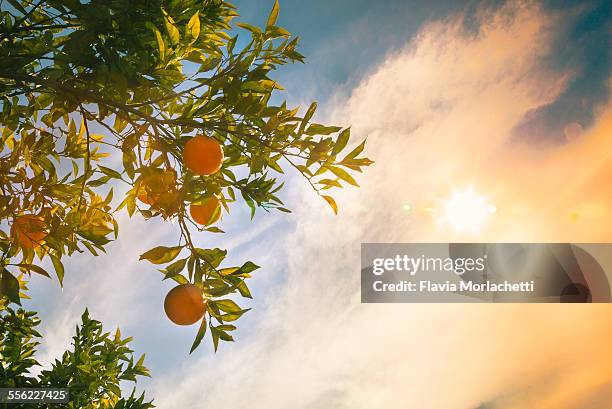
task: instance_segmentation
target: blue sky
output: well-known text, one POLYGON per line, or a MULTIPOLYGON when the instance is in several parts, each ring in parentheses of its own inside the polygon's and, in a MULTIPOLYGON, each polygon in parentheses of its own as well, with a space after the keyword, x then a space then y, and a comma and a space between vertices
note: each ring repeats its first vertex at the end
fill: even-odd
POLYGON ((559 142, 563 140, 563 131, 557 119, 561 117, 591 125, 594 119, 594 107, 606 102, 610 96, 610 91, 607 85, 611 66, 609 25, 612 18, 612 4, 607 1, 589 1, 585 2, 567 1, 550 1, 545 4, 553 11, 575 10, 563 23, 567 27, 555 38, 554 51, 551 55, 549 63, 555 70, 576 69, 578 73, 558 100, 529 114, 525 121, 517 127, 517 134, 526 131, 545 142, 559 142))
MULTIPOLYGON (((484 7, 494 9, 504 2, 497 1, 413 1, 397 0, 378 2, 362 0, 334 0, 321 3, 292 0, 283 3, 278 23, 301 37, 301 49, 307 58, 307 64, 288 67, 279 73, 278 78, 289 85, 289 93, 295 100, 318 99, 325 101, 335 92, 347 92, 388 54, 403 46, 419 29, 425 21, 445 18, 454 13, 465 11, 466 26, 469 26, 476 9, 484 7)), ((538 129, 539 138, 562 140, 562 129, 558 129, 557 117, 562 116, 589 124, 593 121, 593 106, 607 100, 610 92, 606 84, 610 71, 609 33, 607 29, 612 18, 612 5, 606 0, 577 1, 573 0, 543 2, 543 6, 552 11, 569 13, 562 23, 565 27, 554 41, 554 49, 551 53, 549 63, 556 71, 576 67, 579 72, 562 96, 557 101, 530 114, 523 125, 538 129), (557 136, 551 135, 552 130, 557 136)), ((270 1, 236 1, 242 20, 263 25, 270 8, 270 1)))
MULTIPOLYGON (((313 99, 320 101, 319 119, 353 125, 356 137, 369 136, 368 154, 377 162, 363 178, 362 187, 339 194, 340 215, 336 218, 297 175, 290 175, 283 196, 293 215, 258 213, 251 223, 246 206, 235 205, 221 223, 226 235, 198 235, 198 244, 229 249, 229 265, 251 260, 262 266, 251 281, 254 300, 242 304, 254 308, 239 321, 236 344, 224 344, 215 356, 208 338, 190 358, 187 354, 197 328, 173 326, 163 314, 162 299, 171 286, 152 265, 137 261, 138 255, 155 245, 174 244, 179 235, 174 225, 121 216, 122 228, 119 240, 110 245, 107 257, 76 256, 68 262, 64 290, 40 277, 33 277, 30 307, 40 312, 47 344, 40 347, 46 362, 67 347, 72 330, 85 306, 110 329, 120 325, 123 333, 134 337, 133 348, 145 353, 154 378, 143 385, 167 408, 173 394, 184 394, 183 407, 236 408, 253 399, 278 409, 296 400, 301 408, 354 408, 382 406, 406 407, 399 396, 405 388, 422 407, 476 407, 477 402, 493 402, 508 384, 495 385, 489 376, 494 369, 519 390, 521 369, 512 359, 494 361, 502 352, 511 357, 545 345, 542 341, 556 336, 560 346, 542 354, 552 362, 556 354, 573 357, 577 352, 570 344, 573 327, 563 322, 549 328, 550 310, 499 307, 496 311, 466 307, 457 321, 457 310, 439 306, 362 306, 358 301, 359 243, 367 241, 532 240, 567 241, 612 239, 610 228, 600 219, 611 203, 609 191, 592 188, 610 175, 608 167, 591 168, 588 163, 605 160, 599 134, 610 98, 609 1, 551 2, 368 1, 362 0, 308 1, 282 0, 278 23, 300 36, 306 64, 283 67, 276 76, 286 88, 289 103, 305 106, 313 99), (401 206, 408 202, 416 209, 431 205, 455 187, 466 187, 472 183, 484 190, 503 212, 477 239, 438 229, 424 214, 406 215, 401 206), (456 391, 467 381, 450 377, 465 358, 473 359, 473 372, 489 395, 456 391), (482 347, 485 360, 473 355, 454 360, 455 344, 490 338, 493 345, 482 347), (569 144, 565 129, 574 122, 594 141, 586 146, 569 144), (444 404, 428 386, 434 377, 456 401, 444 404), (569 211, 584 212, 584 224, 569 224, 569 211), (570 174, 568 163, 590 172, 570 174), (244 382, 244 391, 237 391, 230 378, 244 382), (422 352, 420 356, 404 355, 408 346, 422 352), (560 146, 579 153, 570 161, 560 146), (571 184, 553 205, 549 199, 571 184), (533 318, 529 323, 517 319, 527 313, 533 318)), ((241 21, 264 25, 272 1, 237 1, 241 21)), ((596 336, 610 309, 601 308, 591 313, 594 324, 576 311, 570 313, 584 333, 596 336)), ((536 388, 544 369, 533 366, 536 388)))
MULTIPOLYGON (((404 45, 428 19, 441 18, 475 4, 474 1, 461 2, 447 1, 409 1, 395 0, 380 2, 375 2, 364 0, 336 0, 321 2, 307 2, 296 0, 282 2, 278 23, 301 38, 301 52, 308 58, 305 65, 298 64, 282 70, 277 77, 288 86, 289 95, 296 100, 320 99, 324 103, 334 92, 341 91, 348 92, 365 73, 372 69, 389 53, 404 45)), ((273 2, 263 0, 235 2, 241 14, 240 19, 253 24, 264 25, 273 2)))

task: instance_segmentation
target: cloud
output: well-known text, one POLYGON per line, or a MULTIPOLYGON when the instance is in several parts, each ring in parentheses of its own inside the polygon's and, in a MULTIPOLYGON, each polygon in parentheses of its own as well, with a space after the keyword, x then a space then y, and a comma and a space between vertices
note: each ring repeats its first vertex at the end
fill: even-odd
POLYGON ((152 392, 159 407, 286 408, 473 408, 488 401, 494 408, 533 407, 561 408, 564 402, 584 402, 611 378, 609 371, 611 330, 606 326, 611 310, 609 305, 571 306, 547 305, 361 305, 359 299, 359 243, 371 241, 458 241, 465 240, 570 241, 611 239, 612 227, 603 217, 611 204, 610 189, 601 184, 610 177, 610 107, 601 107, 596 124, 562 147, 544 149, 513 140, 513 129, 529 111, 551 103, 562 93, 573 72, 555 72, 542 63, 550 53, 551 39, 560 28, 557 15, 545 12, 532 2, 512 2, 494 11, 481 10, 476 17, 476 30, 466 30, 463 15, 425 25, 414 40, 389 57, 340 104, 334 120, 353 124, 353 135, 369 135, 367 152, 377 163, 360 178, 362 188, 340 193, 341 214, 337 218, 308 190, 293 189, 287 202, 300 204, 292 216, 296 227, 277 240, 267 240, 267 251, 256 260, 263 266, 274 261, 273 253, 289 256, 281 285, 258 295, 267 301, 244 318, 251 323, 248 333, 240 332, 236 345, 223 345, 219 354, 201 356, 154 380, 152 392), (486 195, 500 210, 478 236, 461 235, 434 223, 436 216, 419 210, 437 204, 455 189, 470 187, 486 195), (544 382, 551 372, 576 375, 544 382), (531 384, 541 385, 536 395, 526 392, 531 384), (407 214, 401 205, 411 203, 415 212, 407 214))

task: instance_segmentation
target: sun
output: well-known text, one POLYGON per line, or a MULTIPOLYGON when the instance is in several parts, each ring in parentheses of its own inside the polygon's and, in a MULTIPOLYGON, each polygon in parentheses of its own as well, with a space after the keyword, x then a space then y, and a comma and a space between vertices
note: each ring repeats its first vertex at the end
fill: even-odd
POLYGON ((497 211, 496 207, 488 202, 486 197, 477 194, 471 189, 461 191, 455 190, 450 198, 442 203, 441 222, 450 226, 458 232, 465 233, 478 233, 491 215, 497 211))

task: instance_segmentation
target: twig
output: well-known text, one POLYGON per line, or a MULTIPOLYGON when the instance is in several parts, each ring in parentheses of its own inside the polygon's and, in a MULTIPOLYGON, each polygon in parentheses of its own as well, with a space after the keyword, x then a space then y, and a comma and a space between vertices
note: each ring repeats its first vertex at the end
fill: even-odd
POLYGON ((85 127, 86 135, 86 139, 87 147, 85 160, 84 165, 84 172, 78 204, 77 211, 80 211, 84 194, 85 187, 87 180, 87 175, 90 170, 90 134, 88 124, 88 120, 86 116, 85 110, 80 102, 79 104, 80 110, 83 117, 83 122, 85 127))

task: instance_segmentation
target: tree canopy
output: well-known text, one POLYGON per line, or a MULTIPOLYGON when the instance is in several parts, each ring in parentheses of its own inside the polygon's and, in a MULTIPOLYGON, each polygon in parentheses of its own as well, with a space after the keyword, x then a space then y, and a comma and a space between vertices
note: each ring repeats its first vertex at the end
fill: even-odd
MULTIPOLYGON (((0 316, 0 386, 14 388, 68 388, 70 395, 69 403, 65 404, 53 403, 54 408, 85 409, 110 408, 119 409, 148 409, 153 407, 152 403, 146 400, 144 394, 136 395, 134 387, 129 397, 122 397, 121 383, 136 383, 138 377, 149 376, 149 371, 144 365, 144 354, 137 359, 128 345, 132 338, 123 338, 119 329, 113 334, 104 331, 101 322, 91 318, 87 310, 81 315, 81 324, 77 326, 71 349, 64 352, 61 358, 55 360, 51 368, 40 372, 39 376, 33 376, 30 371, 39 364, 35 357, 36 351, 41 335, 36 329, 40 322, 35 312, 22 309, 15 310, 9 307, 0 316)), ((0 403, 0 407, 21 408, 48 408, 48 404, 4 404, 0 403)))
POLYGON ((276 1, 263 28, 234 20, 238 15, 232 3, 218 0, 88 0, 1 0, 0 5, 0 221, 0 310, 24 297, 28 274, 52 275, 44 268, 49 260, 61 285, 64 275, 63 258, 77 252, 104 253, 106 245, 119 236, 118 210, 149 219, 173 220, 180 230, 175 247, 157 246, 139 256, 160 267, 164 279, 197 285, 207 300, 206 315, 202 318, 191 351, 209 331, 216 351, 219 341, 231 341, 235 323, 247 310, 237 305, 236 296, 252 297, 245 280, 259 267, 250 260, 239 266, 225 266, 226 251, 218 248, 197 248, 192 237, 195 233, 223 234, 217 226, 197 224, 187 209, 216 196, 227 214, 231 202, 244 202, 254 216, 257 210, 289 212, 279 197, 286 169, 294 169, 336 213, 339 208, 329 191, 357 183, 352 174, 373 163, 362 155, 365 142, 350 141, 350 129, 312 122, 317 106, 314 102, 304 110, 282 102, 283 87, 270 76, 282 65, 305 61, 297 49, 298 39, 277 24, 279 5, 276 1), (199 134, 220 143, 226 156, 219 171, 211 175, 196 174, 183 163, 185 144, 199 134), (154 202, 138 198, 154 181, 164 187, 154 202), (113 188, 122 185, 126 196, 114 198, 113 188), (27 226, 29 235, 20 234, 27 226))

